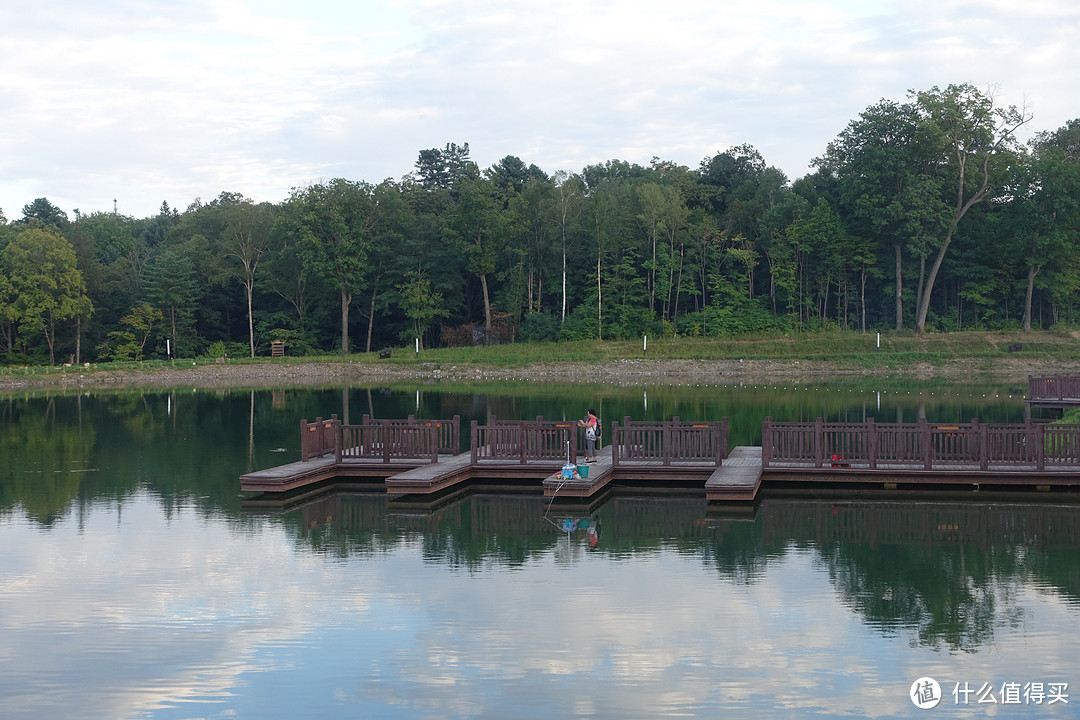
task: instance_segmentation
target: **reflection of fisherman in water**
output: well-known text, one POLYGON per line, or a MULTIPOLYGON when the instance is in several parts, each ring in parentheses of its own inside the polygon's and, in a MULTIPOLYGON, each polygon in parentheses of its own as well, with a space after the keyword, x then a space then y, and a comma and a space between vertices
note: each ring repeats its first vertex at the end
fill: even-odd
POLYGON ((559 524, 560 529, 569 536, 573 535, 575 531, 582 530, 591 547, 596 547, 599 541, 601 533, 601 524, 599 518, 564 518, 559 524))
POLYGON ((599 519, 597 517, 590 525, 587 530, 587 536, 589 541, 590 547, 596 547, 600 539, 601 527, 599 519))

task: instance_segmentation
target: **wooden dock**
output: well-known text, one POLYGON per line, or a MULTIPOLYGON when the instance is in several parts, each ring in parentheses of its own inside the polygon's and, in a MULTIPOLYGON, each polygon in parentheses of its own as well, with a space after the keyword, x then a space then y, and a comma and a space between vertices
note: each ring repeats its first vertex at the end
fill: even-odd
POLYGON ((544 497, 585 498, 593 497, 609 483, 613 476, 612 450, 610 446, 597 451, 597 462, 587 464, 588 469, 588 478, 578 477, 567 479, 562 478, 553 473, 546 477, 542 482, 544 497))
POLYGON ((755 501, 763 487, 786 488, 841 487, 880 490, 945 488, 1080 493, 1080 425, 952 423, 824 423, 780 423, 764 419, 761 445, 727 449, 727 422, 631 421, 610 424, 612 443, 598 451, 598 461, 588 464, 588 476, 563 479, 558 474, 570 456, 579 464, 577 426, 565 421, 496 421, 493 417, 482 427, 473 421, 470 451, 453 454, 458 421, 367 421, 362 426, 346 426, 333 419, 301 424, 302 461, 244 474, 240 479, 241 491, 283 495, 317 489, 320 484, 366 480, 390 495, 403 498, 446 495, 478 482, 542 491, 545 497, 594 501, 610 488, 628 486, 659 490, 704 492, 707 501, 736 504, 755 501))
POLYGON ((1080 405, 1080 375, 1059 375, 1057 376, 1028 377, 1028 390, 1025 400, 1031 405, 1054 407, 1072 407, 1080 405))
POLYGON ((761 447, 739 446, 732 450, 728 457, 709 477, 705 484, 706 498, 710 500, 725 501, 750 501, 754 500, 761 485, 763 471, 761 447))

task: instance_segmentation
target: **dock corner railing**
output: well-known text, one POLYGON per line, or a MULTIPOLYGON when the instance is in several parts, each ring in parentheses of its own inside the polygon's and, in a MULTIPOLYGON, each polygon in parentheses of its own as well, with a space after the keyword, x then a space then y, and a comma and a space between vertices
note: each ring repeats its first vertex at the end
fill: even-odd
POLYGON ((485 425, 481 425, 474 419, 471 424, 471 465, 475 466, 487 461, 514 462, 524 465, 531 461, 552 462, 576 461, 578 445, 575 421, 545 421, 541 415, 534 421, 500 421, 492 414, 485 425))
POLYGON ((365 414, 360 425, 342 424, 335 413, 328 421, 318 417, 313 424, 301 419, 301 460, 306 461, 333 455, 336 462, 353 459, 380 460, 387 463, 395 459, 437 461, 440 453, 457 454, 460 450, 460 415, 448 420, 422 420, 410 415, 406 420, 374 420, 365 414))
POLYGON ((728 417, 718 421, 683 421, 676 415, 670 421, 635 421, 626 416, 621 426, 616 420, 611 423, 612 460, 614 465, 631 462, 659 462, 662 466, 684 463, 721 465, 729 454, 728 417))
POLYGON ((1028 375, 1028 391, 1026 399, 1030 402, 1063 402, 1067 401, 1080 402, 1080 376, 1076 375, 1044 376, 1032 376, 1028 375))
POLYGON ((300 421, 301 451, 302 462, 332 454, 338 455, 340 451, 340 422, 336 414, 327 420, 319 417, 312 423, 308 423, 305 418, 300 421))

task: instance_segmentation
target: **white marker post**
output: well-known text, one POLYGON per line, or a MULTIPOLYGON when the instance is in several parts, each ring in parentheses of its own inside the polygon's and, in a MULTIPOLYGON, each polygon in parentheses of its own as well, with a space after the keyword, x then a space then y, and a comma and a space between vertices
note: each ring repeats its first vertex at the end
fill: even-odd
POLYGON ((647 335, 643 335, 643 356, 647 354, 647 335))
POLYGON ((419 340, 417 337, 415 340, 415 354, 418 358, 419 348, 419 340))

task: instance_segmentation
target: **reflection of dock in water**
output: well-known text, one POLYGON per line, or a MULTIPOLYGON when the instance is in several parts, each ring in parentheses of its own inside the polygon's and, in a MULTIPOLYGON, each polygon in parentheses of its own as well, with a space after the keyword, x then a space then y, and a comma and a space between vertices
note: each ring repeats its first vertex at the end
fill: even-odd
POLYGON ((450 527, 471 537, 486 536, 524 537, 557 535, 559 531, 550 519, 602 516, 605 524, 605 539, 649 537, 673 540, 710 538, 731 523, 746 525, 748 518, 718 520, 710 514, 707 501, 699 497, 608 494, 601 500, 585 504, 552 504, 550 499, 534 493, 524 494, 520 491, 492 492, 488 489, 474 487, 450 499, 427 503, 411 502, 403 503, 382 493, 359 490, 343 490, 331 486, 298 499, 244 503, 245 512, 261 514, 296 515, 304 531, 331 525, 342 532, 361 532, 384 531, 391 527, 416 532, 435 532, 441 527, 450 527))

